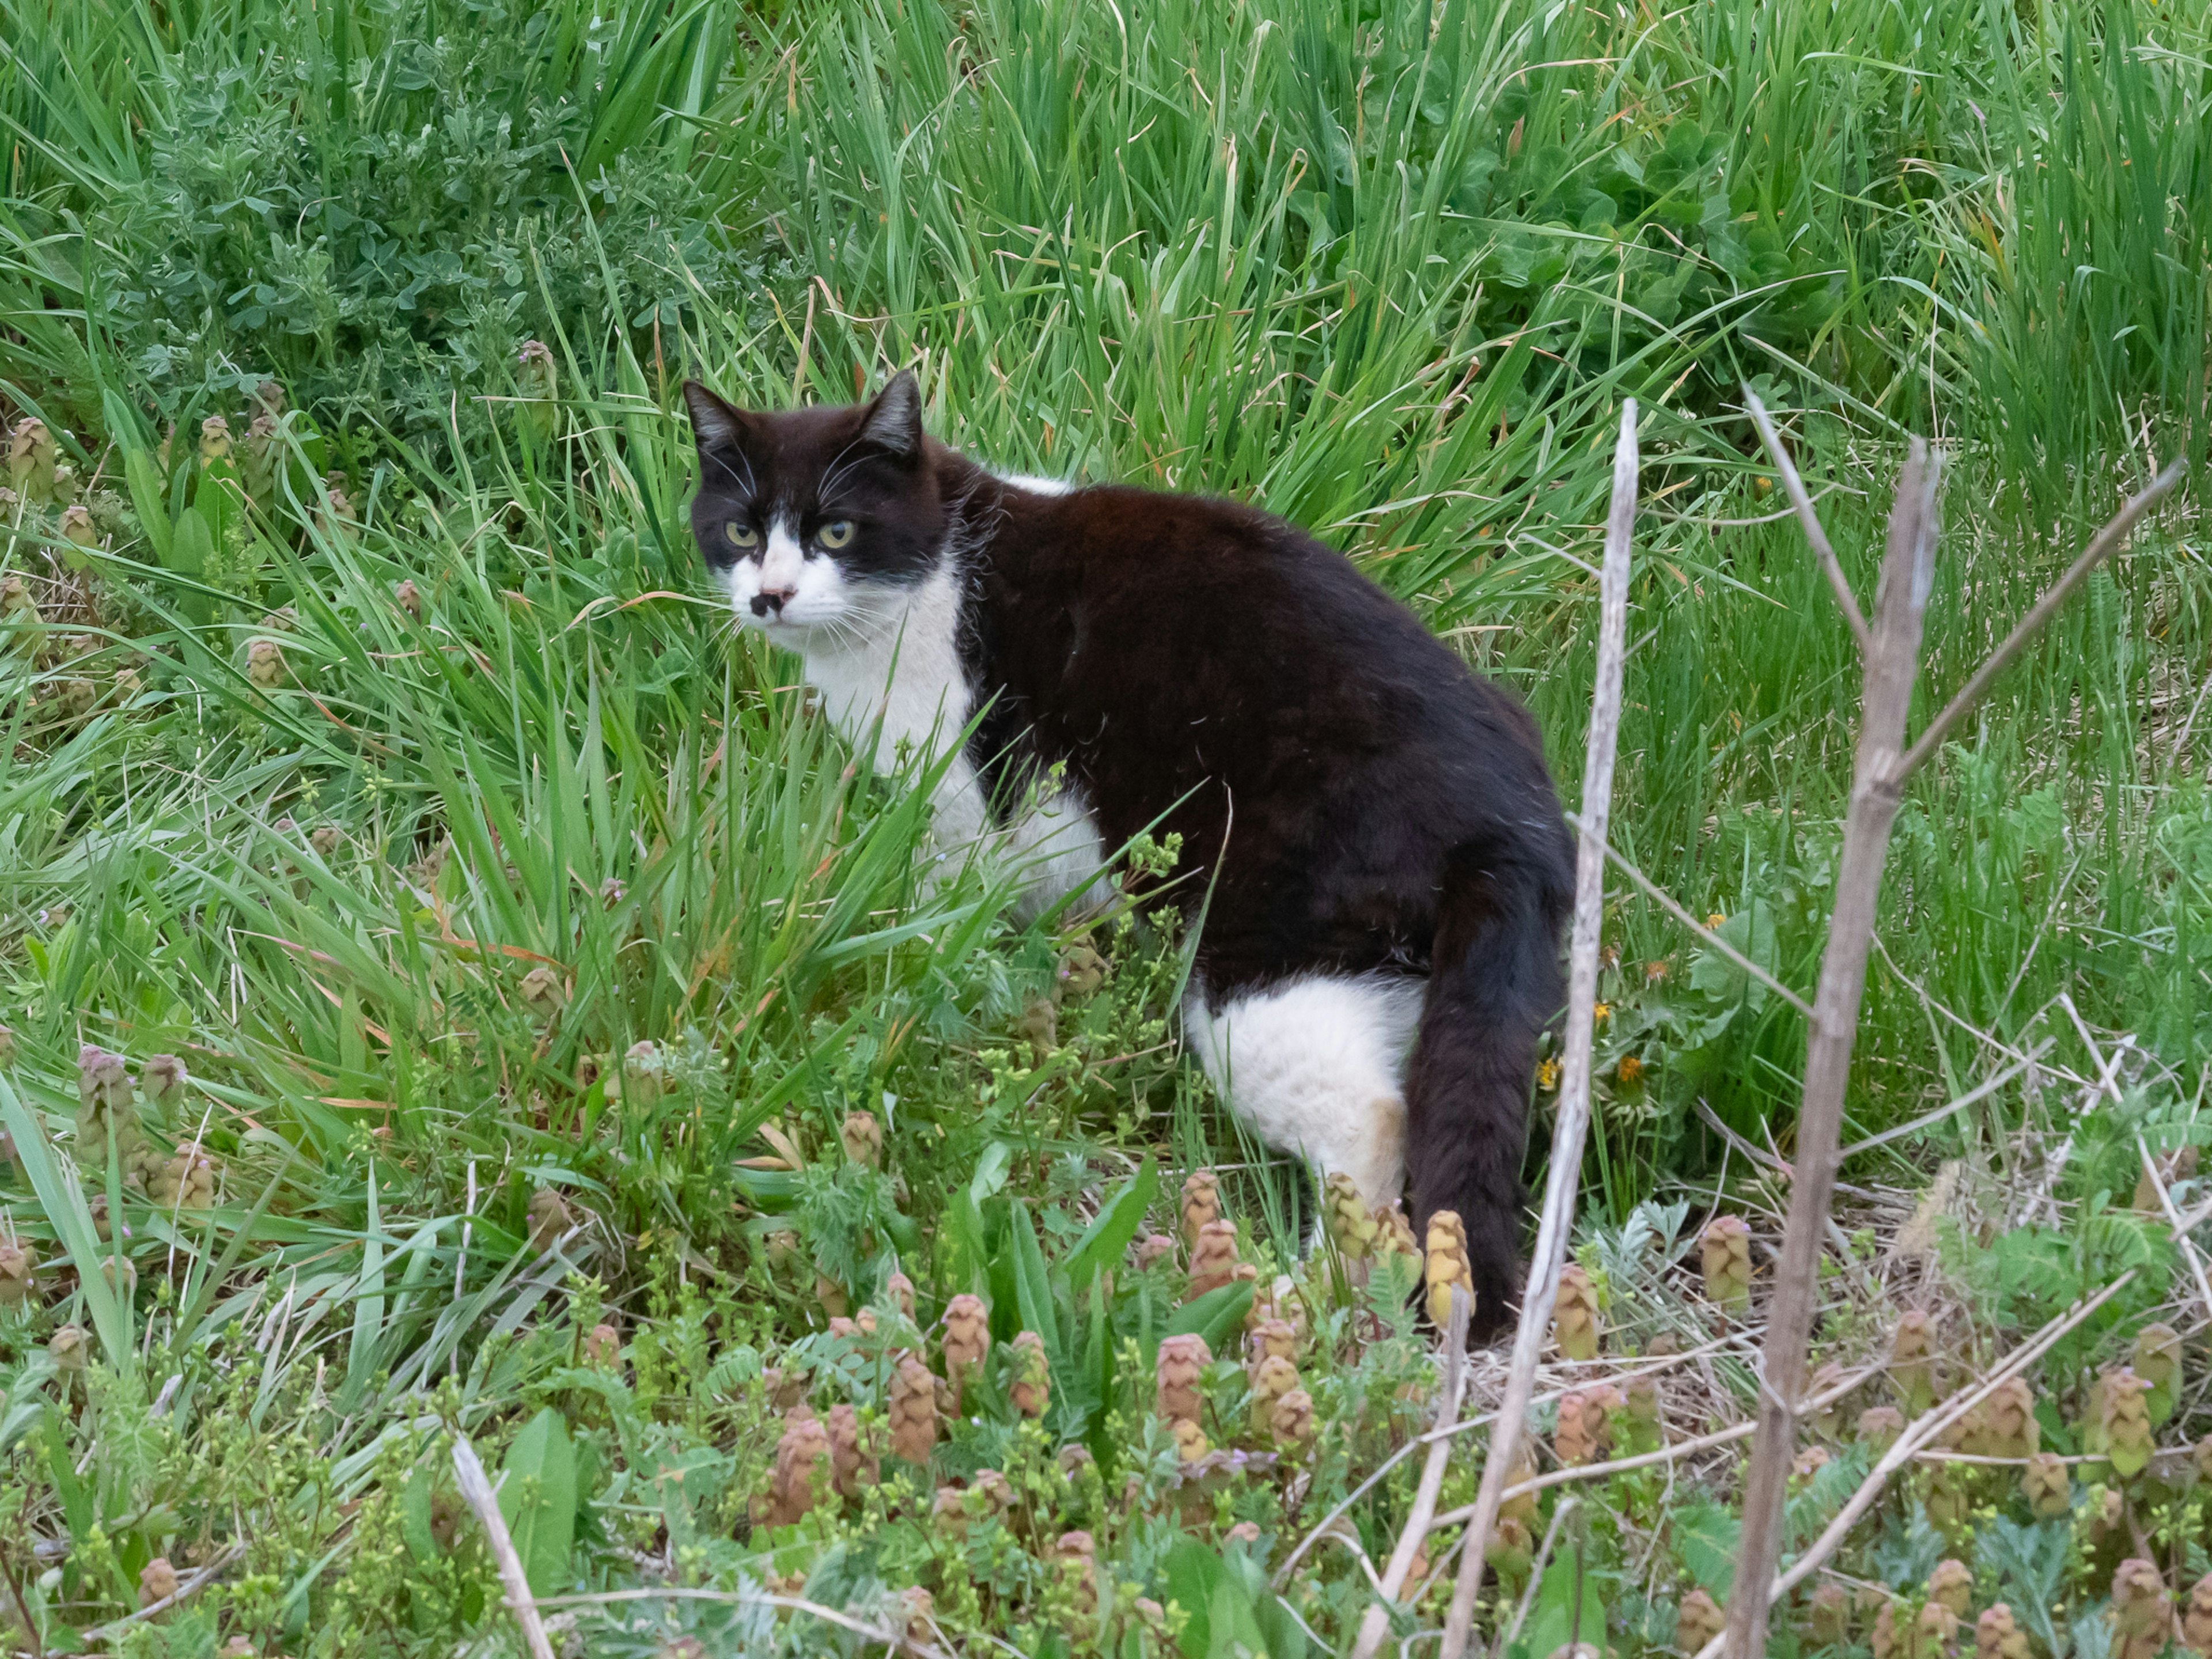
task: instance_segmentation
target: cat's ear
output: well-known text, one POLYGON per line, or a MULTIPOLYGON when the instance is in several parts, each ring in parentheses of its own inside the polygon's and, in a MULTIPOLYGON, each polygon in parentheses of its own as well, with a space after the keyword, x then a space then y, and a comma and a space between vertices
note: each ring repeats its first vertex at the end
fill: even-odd
POLYGON ((686 380, 683 390, 699 449, 703 452, 740 447, 744 433, 744 418, 741 412, 695 380, 686 380))
POLYGON ((900 370, 873 400, 861 425, 860 438, 900 459, 912 459, 921 453, 922 436, 921 404, 916 379, 910 370, 900 370))

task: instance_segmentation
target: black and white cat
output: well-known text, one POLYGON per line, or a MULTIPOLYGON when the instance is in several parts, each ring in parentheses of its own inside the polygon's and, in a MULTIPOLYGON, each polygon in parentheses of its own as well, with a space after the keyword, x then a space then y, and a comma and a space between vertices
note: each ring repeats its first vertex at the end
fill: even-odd
POLYGON ((1417 1232, 1437 1208, 1456 1209, 1468 1232, 1480 1333, 1497 1330, 1516 1297, 1526 1103, 1539 1033, 1562 1003, 1558 939, 1571 895, 1571 849, 1533 722, 1515 700, 1480 678, 1342 556, 1288 523, 1231 501, 994 474, 925 434, 916 382, 901 373, 868 404, 769 413, 739 410, 693 382, 684 387, 702 465, 692 528, 741 622, 799 654, 835 724, 885 764, 903 743, 925 754, 975 726, 933 803, 939 838, 949 848, 989 837, 1033 863, 1038 904, 1082 887, 1112 850, 1143 830, 1181 833, 1187 907, 1206 908, 1185 1017, 1188 1038, 1231 1108, 1267 1141, 1352 1177, 1370 1203, 1395 1201, 1407 1182, 1417 1232))

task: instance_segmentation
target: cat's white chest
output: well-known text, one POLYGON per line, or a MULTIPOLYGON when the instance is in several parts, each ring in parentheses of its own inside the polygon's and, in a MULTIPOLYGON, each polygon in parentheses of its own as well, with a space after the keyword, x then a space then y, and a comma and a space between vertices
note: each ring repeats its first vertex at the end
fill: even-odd
MULTIPOLYGON (((915 588, 901 609, 860 629, 810 645, 804 653, 805 678, 821 695, 824 711, 842 736, 857 749, 869 750, 878 771, 895 770, 902 753, 925 765, 962 742, 977 704, 958 651, 959 594, 953 574, 940 568, 915 588)), ((1041 792, 1002 831, 988 836, 989 818, 983 782, 964 752, 948 761, 933 793, 935 840, 945 855, 957 859, 979 850, 1014 865, 1023 885, 1019 910, 1033 916, 1066 896, 1090 886, 1103 867, 1106 848, 1082 792, 1066 785, 1041 792)))

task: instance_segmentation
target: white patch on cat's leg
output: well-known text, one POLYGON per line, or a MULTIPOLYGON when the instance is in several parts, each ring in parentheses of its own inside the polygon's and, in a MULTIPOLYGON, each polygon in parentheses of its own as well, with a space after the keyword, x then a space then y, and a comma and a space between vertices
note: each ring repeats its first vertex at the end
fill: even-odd
POLYGON ((1185 1025, 1193 1049, 1231 1109, 1271 1146, 1303 1153, 1322 1175, 1346 1173, 1372 1206, 1398 1201, 1403 1185, 1406 1122, 1401 1079, 1421 1011, 1425 985, 1417 976, 1307 976, 1231 998, 1211 1012, 1195 988, 1185 1003, 1185 1025))
POLYGON ((1007 855, 1021 870, 1024 884, 1016 909, 1024 922, 1032 921, 1072 894, 1082 893, 1074 908, 1079 912, 1097 908, 1105 897, 1105 884, 1099 878, 1106 861, 1104 843, 1088 802, 1079 787, 1064 781, 1042 786, 1038 799, 1017 818, 1004 835, 1007 855))

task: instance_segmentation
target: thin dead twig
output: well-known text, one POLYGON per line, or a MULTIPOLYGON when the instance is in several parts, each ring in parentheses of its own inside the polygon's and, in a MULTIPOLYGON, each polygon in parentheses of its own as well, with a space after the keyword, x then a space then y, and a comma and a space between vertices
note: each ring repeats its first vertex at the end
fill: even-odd
POLYGON ((1949 1103, 1904 1123, 1866 1138, 1843 1149, 1838 1156, 1842 1161, 1923 1129, 1985 1098, 2027 1070, 2053 1045, 2053 1039, 2045 1038, 2018 1062, 1949 1103))
POLYGON ((484 1528, 506 1592, 506 1600, 520 1628, 533 1659, 555 1659, 554 1652, 490 1483, 477 1455, 465 1436, 455 1434, 453 1458, 457 1479, 464 1496, 484 1528))
POLYGON ((2092 571, 2122 544, 2147 511, 2179 483, 2187 472, 2185 458, 2177 458, 2105 525, 2075 562, 2037 602, 1925 729, 1897 765, 1893 781, 1899 784, 1938 750, 1946 737, 2092 571))
POLYGON ((658 1600, 690 1600, 735 1605, 759 1605, 799 1612, 860 1635, 868 1642, 883 1644, 889 1650, 919 1659, 950 1659, 943 1650, 804 1598, 760 1592, 722 1591, 682 1586, 658 1587, 560 1595, 544 1598, 540 1606, 581 1606, 658 1600))
POLYGON ((1829 933, 1810 1024, 1790 1211, 1769 1306, 1757 1432, 1747 1475, 1741 1539, 1724 1637, 1733 1659, 1762 1659, 1767 1626, 1766 1592, 1779 1547, 1779 1521, 1794 1460, 1797 1402, 1804 1390, 1808 1345, 1818 1299, 1818 1269, 1838 1166, 1841 1121, 1887 845, 1902 796, 1893 779, 1903 744, 1932 571, 1939 460, 1916 438, 1899 481, 1865 662, 1862 721, 1829 933))
POLYGON ((2151 1155, 2143 1135, 2139 1131, 2136 1139, 2145 1176, 2155 1192, 2163 1212, 2191 1267, 2207 1315, 2212 1317, 2212 1282, 2209 1282, 2205 1266, 2183 1226, 2182 1219, 2173 1203, 2164 1178, 2151 1155))
POLYGON ((1869 628, 1802 480, 1760 399, 1746 391, 1746 406, 1776 467, 1805 535, 1822 568, 1844 617, 1864 653, 1871 654, 1874 647, 1869 628))
POLYGON ((1473 1519, 1468 1528, 1438 1659, 1464 1659, 1485 1564, 1486 1547, 1525 1420, 1545 1331, 1549 1322, 1571 1225, 1579 1168, 1590 1109, 1590 1074, 1605 872, 1604 854, 1620 723, 1631 555, 1638 466, 1635 399, 1624 400, 1615 455, 1602 577, 1596 672, 1581 805, 1586 825, 1578 846, 1565 1054, 1543 1212, 1519 1313, 1507 1384, 1492 1428, 1473 1519))
MULTIPOLYGON (((1721 937, 1717 932, 1703 923, 1610 844, 1601 841, 1606 856, 1647 895, 1680 921, 1704 942, 1809 1018, 1812 1006, 1770 973, 1721 937)), ((1570 812, 1566 817, 1580 835, 1589 833, 1578 816, 1570 812)))
MULTIPOLYGON (((1763 1601, 1770 1605, 1782 1599, 1828 1560, 1875 1500, 1889 1477, 1923 1451, 1927 1445, 2005 1382, 2020 1373, 2136 1277, 2137 1270, 2130 1267, 2093 1298, 2047 1323, 2037 1335, 2019 1347, 1974 1389, 1961 1392, 1915 1419, 1878 1462, 1824 1531, 1792 1565, 1773 1580, 1763 1601)), ((1717 1659, 1729 1634, 1725 1631, 1701 1647, 1694 1659, 1717 1659)))
MULTIPOLYGON (((1367 1607, 1353 1650, 1354 1659, 1371 1659, 1389 1633, 1389 1615, 1384 1604, 1396 1601, 1431 1527, 1453 1443, 1451 1436, 1437 1437, 1427 1455, 1411 1510, 1377 1587, 1380 1598, 1367 1607)), ((1464 1288, 1452 1288, 1443 1346, 1445 1386, 1437 1419, 1439 1427, 1448 1427, 1457 1421, 1467 1374, 1466 1340, 1472 1302, 1464 1288)))

